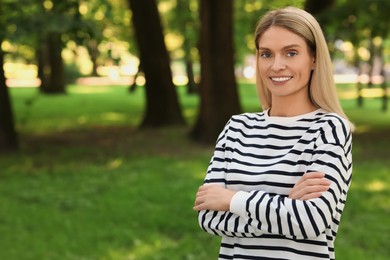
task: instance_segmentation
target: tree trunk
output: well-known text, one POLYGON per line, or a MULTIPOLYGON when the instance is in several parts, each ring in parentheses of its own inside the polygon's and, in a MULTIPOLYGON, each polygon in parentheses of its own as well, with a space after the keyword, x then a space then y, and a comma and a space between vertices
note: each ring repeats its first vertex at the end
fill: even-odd
POLYGON ((87 45, 87 49, 93 66, 92 69, 91 75, 96 77, 97 76, 98 76, 97 70, 98 66, 97 60, 99 55, 98 44, 96 40, 94 39, 92 39, 88 41, 87 45))
POLYGON ((383 76, 382 88, 383 92, 382 101, 382 111, 385 112, 388 110, 388 100, 387 89, 386 76, 385 72, 384 65, 382 65, 381 74, 382 78, 383 76))
POLYGON ((194 78, 193 63, 191 59, 190 58, 186 58, 185 64, 186 66, 186 73, 188 78, 187 89, 187 94, 193 94, 198 92, 198 87, 196 83, 194 78))
POLYGON ((157 6, 156 0, 128 0, 133 14, 132 17, 139 50, 140 52, 140 57, 146 81, 146 110, 141 127, 158 127, 172 125, 184 124, 184 119, 182 115, 177 93, 172 80, 172 74, 170 66, 170 59, 165 45, 163 33, 157 6))
POLYGON ((383 90, 382 103, 382 111, 385 112, 388 110, 388 103, 387 86, 385 69, 385 65, 384 48, 382 44, 379 48, 379 56, 381 60, 381 67, 380 76, 382 76, 383 80, 381 84, 382 90, 383 90))
POLYGON ((38 66, 38 77, 41 81, 40 87, 40 91, 44 93, 48 91, 47 90, 49 86, 50 68, 48 58, 48 54, 46 41, 41 41, 36 51, 36 55, 38 66))
POLYGON ((200 0, 200 16, 201 22, 200 45, 201 79, 199 88, 200 94, 200 108, 197 120, 191 134, 194 139, 203 142, 214 142, 228 120, 234 114, 240 113, 240 107, 237 86, 234 71, 233 29, 232 19, 233 11, 233 4, 232 0, 200 0))
POLYGON ((49 65, 49 69, 46 70, 44 64, 44 74, 48 76, 47 81, 48 79, 47 86, 45 82, 45 84, 41 91, 48 94, 62 94, 66 92, 65 74, 64 65, 62 57, 62 48, 61 35, 58 33, 50 33, 47 38, 47 52, 49 65))
POLYGON ((362 70, 360 62, 360 58, 358 54, 358 50, 357 48, 353 48, 354 53, 353 58, 353 64, 356 69, 357 67, 357 76, 356 89, 357 99, 356 99, 358 108, 359 107, 363 107, 363 101, 362 91, 364 87, 363 86, 361 80, 362 70))
MULTIPOLYGON (((193 94, 198 92, 198 87, 195 81, 194 74, 193 65, 193 61, 191 53, 191 40, 195 37, 190 37, 193 35, 193 31, 196 31, 195 25, 192 19, 188 15, 178 16, 181 18, 177 20, 178 26, 184 37, 182 48, 184 52, 184 61, 188 80, 187 87, 187 94, 193 94)), ((176 9, 178 13, 191 13, 190 4, 188 0, 178 0, 177 2, 176 9)))
MULTIPOLYGON (((0 151, 9 151, 18 149, 18 140, 16 131, 14 126, 14 122, 11 103, 10 97, 8 91, 6 84, 6 80, 4 72, 4 54, 0 47, 0 151)), ((0 41, 1 46, 2 41, 0 41)))
POLYGON ((143 74, 143 70, 141 62, 140 62, 138 66, 137 71, 134 76, 133 79, 133 83, 129 86, 129 90, 131 94, 132 93, 135 92, 138 86, 137 83, 137 79, 142 72, 143 74))
POLYGON ((375 46, 373 42, 373 38, 371 35, 369 42, 369 47, 370 57, 368 61, 369 67, 369 73, 368 71, 369 78, 368 85, 367 83, 367 88, 371 88, 373 87, 373 83, 374 67, 374 63, 375 59, 377 56, 376 50, 375 46))

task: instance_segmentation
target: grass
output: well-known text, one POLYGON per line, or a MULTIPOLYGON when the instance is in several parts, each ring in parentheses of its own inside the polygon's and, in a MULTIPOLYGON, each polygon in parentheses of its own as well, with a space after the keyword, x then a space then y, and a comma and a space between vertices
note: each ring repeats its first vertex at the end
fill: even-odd
MULTIPOLYGON (((191 142, 186 136, 196 116, 197 97, 185 95, 184 89, 179 89, 184 113, 189 125, 184 127, 171 127, 155 130, 139 130, 135 127, 141 121, 144 101, 141 89, 130 95, 126 88, 118 86, 104 87, 70 86, 68 95, 48 97, 36 94, 36 88, 11 89, 15 116, 20 137, 21 149, 18 153, 0 155, 0 259, 14 260, 25 259, 97 259, 101 260, 132 259, 217 259, 219 239, 202 232, 197 225, 196 214, 192 209, 195 191, 202 182, 213 148, 191 142)), ((336 244, 337 259, 366 259, 377 260, 390 258, 388 247, 390 228, 390 163, 388 159, 390 143, 390 112, 380 112, 380 100, 368 99, 363 108, 357 108, 354 100, 342 100, 348 114, 357 125, 357 131, 354 137, 354 177, 336 244)), ((258 105, 254 87, 249 84, 241 84, 240 89, 244 111, 258 111, 258 105)), ((341 91, 350 91, 342 86, 341 91)))

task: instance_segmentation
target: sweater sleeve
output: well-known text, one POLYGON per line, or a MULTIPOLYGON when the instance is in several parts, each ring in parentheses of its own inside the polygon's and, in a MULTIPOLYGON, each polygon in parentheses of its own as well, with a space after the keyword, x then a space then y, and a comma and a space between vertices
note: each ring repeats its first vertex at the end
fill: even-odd
POLYGON ((245 223, 256 230, 260 230, 267 233, 283 235, 290 238, 303 239, 314 238, 325 232, 325 229, 329 228, 336 233, 341 213, 344 207, 347 192, 350 185, 352 169, 351 143, 352 139, 351 132, 347 123, 338 117, 335 116, 325 122, 323 127, 319 131, 319 135, 316 141, 311 163, 308 168, 308 171, 317 171, 325 173, 327 179, 331 181, 331 185, 328 191, 323 193, 321 197, 305 201, 290 199, 288 197, 280 195, 273 195, 259 190, 248 192, 241 191, 236 193, 233 198, 230 205, 230 212, 241 217, 245 223))
MULTIPOLYGON (((221 236, 249 237, 253 237, 261 235, 262 231, 255 228, 246 223, 245 220, 235 213, 223 211, 201 210, 198 214, 198 221, 201 228, 205 231, 211 234, 221 236)), ((227 137, 231 120, 226 125, 224 129, 218 137, 214 153, 209 164, 204 182, 205 185, 209 184, 220 185, 226 187, 227 164, 229 160, 229 153, 226 148, 227 137)))

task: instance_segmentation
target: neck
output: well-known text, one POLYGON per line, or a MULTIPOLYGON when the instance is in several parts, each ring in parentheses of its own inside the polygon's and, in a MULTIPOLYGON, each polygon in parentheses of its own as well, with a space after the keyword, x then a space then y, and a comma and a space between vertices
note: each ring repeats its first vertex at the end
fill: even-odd
POLYGON ((298 102, 286 102, 286 99, 282 102, 277 102, 277 100, 272 100, 272 105, 270 109, 269 114, 271 116, 290 117, 297 116, 315 111, 318 108, 308 99, 305 103, 304 101, 298 102))

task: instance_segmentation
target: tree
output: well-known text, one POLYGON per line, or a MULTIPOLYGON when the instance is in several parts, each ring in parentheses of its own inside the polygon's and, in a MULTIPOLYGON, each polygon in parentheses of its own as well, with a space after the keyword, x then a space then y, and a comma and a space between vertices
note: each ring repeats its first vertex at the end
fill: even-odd
POLYGON ((335 1, 336 0, 306 0, 305 2, 304 9, 310 13, 314 15, 322 12, 333 5, 335 1))
MULTIPOLYGON (((380 74, 384 74, 384 49, 383 45, 384 39, 388 38, 390 25, 390 21, 388 18, 388 10, 390 7, 390 2, 385 0, 381 1, 359 0, 341 0, 336 2, 337 4, 333 5, 331 11, 333 16, 322 14, 319 17, 327 32, 328 39, 334 40, 339 39, 352 43, 354 56, 352 55, 351 63, 358 69, 358 74, 362 73, 361 64, 368 63, 372 67, 372 62, 374 58, 378 58, 382 61, 380 74), (372 17, 381 22, 372 23, 372 17), (362 48, 368 51, 366 52, 361 52, 362 48), (361 53, 368 53, 370 55, 361 55, 361 53)), ((363 106, 363 101, 362 90, 364 87, 361 81, 356 83, 358 96, 357 101, 358 106, 363 106)), ((386 83, 384 80, 382 84, 383 92, 383 99, 382 110, 387 110, 387 96, 386 83)))
POLYGON ((44 78, 41 78, 42 82, 41 91, 45 93, 52 94, 61 94, 66 92, 65 71, 64 64, 61 53, 62 55, 63 44, 61 38, 61 34, 57 32, 52 32, 46 35, 47 55, 40 60, 45 64, 39 66, 41 66, 49 68, 40 73, 40 75, 44 74, 44 78), (46 75, 47 71, 49 75, 46 75))
POLYGON ((241 112, 238 94, 237 85, 234 72, 233 28, 233 23, 232 19, 233 11, 233 0, 216 0, 212 1, 206 0, 200 0, 200 18, 201 22, 200 37, 200 46, 201 80, 199 88, 200 92, 200 108, 196 123, 191 133, 192 137, 199 141, 206 142, 214 142, 228 120, 233 115, 241 112))
POLYGON ((115 45, 116 42, 126 42, 131 53, 135 52, 135 44, 132 30, 129 30, 130 24, 130 10, 128 9, 126 0, 90 0, 88 1, 80 1, 80 10, 81 18, 74 28, 71 34, 71 38, 75 39, 76 44, 84 46, 88 52, 93 66, 91 76, 98 76, 97 68, 105 59, 109 59, 113 57, 105 57, 104 53, 100 53, 99 48, 101 44, 107 43, 115 45))
POLYGON ((196 93, 198 87, 195 81, 195 77, 194 73, 193 64, 195 59, 194 50, 197 50, 197 46, 199 26, 199 22, 196 13, 193 9, 197 9, 197 1, 193 0, 177 0, 175 8, 173 7, 167 16, 168 24, 169 29, 182 37, 183 41, 180 48, 183 54, 181 55, 185 65, 186 73, 188 78, 187 89, 187 93, 191 94, 196 93))
POLYGON ((146 81, 146 112, 141 127, 158 127, 170 125, 184 124, 184 119, 181 112, 181 108, 178 99, 177 93, 172 81, 172 74, 170 66, 170 59, 165 45, 162 27, 158 11, 156 0, 129 0, 129 4, 132 11, 132 19, 138 44, 140 58, 146 81))
POLYGON ((37 24, 39 28, 44 28, 39 31, 39 39, 37 49, 37 58, 39 63, 38 68, 44 70, 38 72, 42 82, 41 88, 41 92, 51 94, 61 94, 66 92, 66 86, 65 67, 62 55, 62 51, 64 47, 63 37, 67 34, 71 34, 74 28, 78 26, 81 22, 81 16, 79 10, 79 0, 70 0, 66 1, 54 0, 56 1, 44 2, 42 6, 38 3, 40 15, 45 18, 44 20, 38 18, 34 20, 37 24), (48 20, 50 24, 47 26, 48 20))
POLYGON ((11 1, 1 1, 0 18, 0 26, 4 29, 0 31, 0 151, 9 151, 18 149, 18 138, 16 130, 14 124, 14 120, 11 101, 6 83, 6 79, 4 69, 4 57, 5 53, 1 47, 3 42, 13 34, 9 30, 9 26, 7 26, 15 20, 18 14, 18 3, 11 1))
MULTIPOLYGON (((16 131, 14 125, 11 103, 6 82, 3 66, 4 66, 4 53, 0 48, 0 151, 16 150, 18 147, 18 141, 16 131)), ((0 46, 2 42, 3 42, 0 38, 0 46)))

